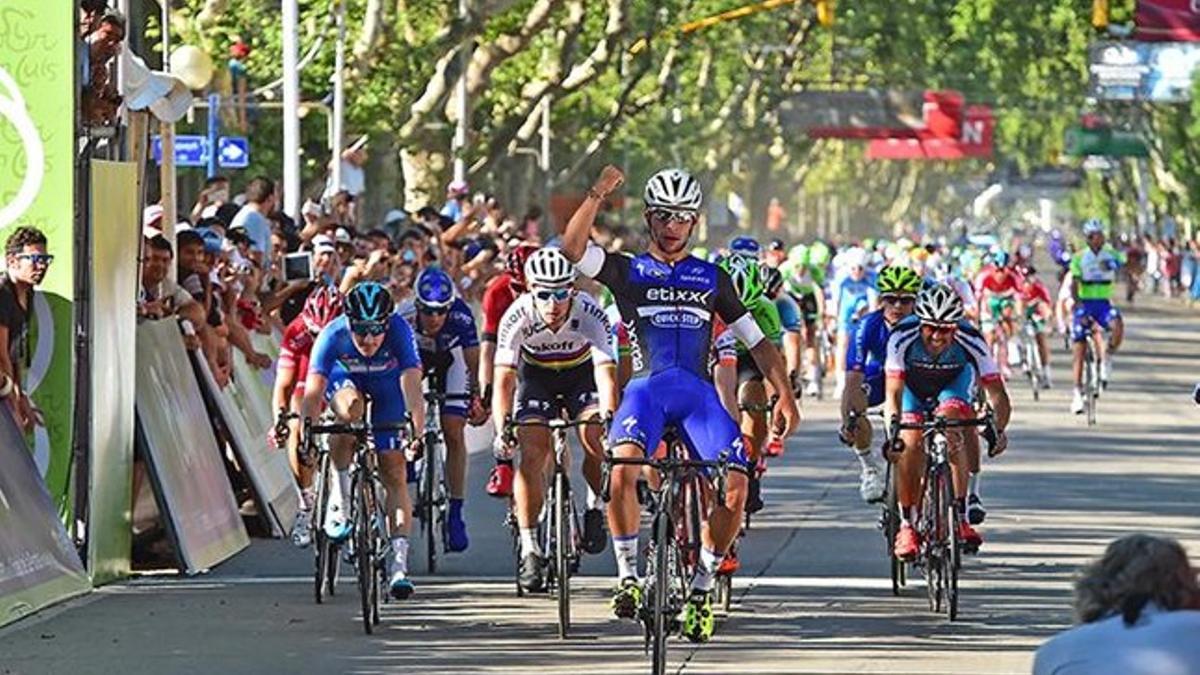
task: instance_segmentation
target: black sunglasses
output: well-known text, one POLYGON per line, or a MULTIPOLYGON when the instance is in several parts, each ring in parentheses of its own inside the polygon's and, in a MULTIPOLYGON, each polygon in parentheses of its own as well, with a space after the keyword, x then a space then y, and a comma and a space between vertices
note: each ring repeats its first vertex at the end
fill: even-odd
POLYGON ((904 306, 912 305, 915 301, 915 296, 907 295, 889 295, 880 296, 880 301, 885 304, 896 304, 904 306))
POLYGON ((380 322, 351 322, 350 327, 354 334, 361 337, 366 336, 378 336, 384 334, 387 329, 386 323, 380 322))

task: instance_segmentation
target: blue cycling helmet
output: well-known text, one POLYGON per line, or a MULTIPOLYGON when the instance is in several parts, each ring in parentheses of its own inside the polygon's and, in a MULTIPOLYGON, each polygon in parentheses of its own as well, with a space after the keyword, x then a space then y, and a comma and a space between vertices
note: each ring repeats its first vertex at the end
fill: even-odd
POLYGON ((378 282, 366 281, 353 286, 345 301, 344 312, 351 323, 381 323, 388 320, 394 310, 394 302, 388 289, 378 282))
POLYGON ((729 247, 731 254, 736 256, 739 255, 756 258, 760 255, 761 249, 759 242, 752 237, 746 236, 738 236, 731 240, 729 247))
POLYGON ((1008 253, 1002 250, 993 252, 992 256, 992 260, 997 267, 1007 267, 1011 258, 1008 253))
POLYGON ((418 307, 424 308, 441 309, 450 306, 455 299, 454 285, 449 276, 440 267, 428 267, 420 273, 415 281, 415 301, 418 307))
POLYGON ((1082 231, 1085 236, 1090 236, 1094 234, 1103 234, 1105 229, 1102 221, 1096 218, 1092 218, 1085 221, 1082 225, 1082 231))

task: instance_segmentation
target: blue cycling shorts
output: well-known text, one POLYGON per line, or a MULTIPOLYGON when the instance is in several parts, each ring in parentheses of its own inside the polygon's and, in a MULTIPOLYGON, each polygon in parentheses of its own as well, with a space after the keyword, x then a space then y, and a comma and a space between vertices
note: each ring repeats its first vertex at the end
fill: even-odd
POLYGON ((666 426, 674 425, 694 460, 717 461, 726 454, 731 465, 748 471, 751 465, 738 426, 722 405, 713 384, 682 368, 673 368, 629 381, 609 432, 609 444, 634 443, 649 456, 656 451, 666 426))
POLYGON ((906 423, 920 423, 928 413, 953 409, 963 412, 967 417, 973 413, 971 405, 974 399, 975 385, 975 368, 964 367, 957 377, 944 387, 935 397, 924 399, 916 395, 906 384, 902 397, 902 420, 906 423))
POLYGON ((1105 331, 1109 330, 1111 322, 1121 316, 1117 308, 1113 306, 1109 300, 1082 300, 1077 303, 1073 313, 1072 330, 1072 341, 1077 342, 1083 342, 1089 334, 1090 326, 1094 323, 1100 326, 1105 331))
MULTIPOLYGON (((326 389, 326 402, 330 401, 336 392, 348 387, 370 397, 371 405, 369 423, 374 424, 393 424, 405 421, 406 409, 399 378, 387 378, 386 382, 378 378, 373 378, 362 386, 348 372, 337 366, 329 379, 326 389)), ((381 431, 374 434, 375 449, 380 452, 397 451, 403 449, 399 431, 381 431)))

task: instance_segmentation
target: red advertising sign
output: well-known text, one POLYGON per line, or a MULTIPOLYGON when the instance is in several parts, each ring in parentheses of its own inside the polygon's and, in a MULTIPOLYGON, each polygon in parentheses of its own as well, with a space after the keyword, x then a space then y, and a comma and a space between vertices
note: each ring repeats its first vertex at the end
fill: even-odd
POLYGON ((1200 0, 1138 0, 1135 15, 1135 26, 1134 39, 1139 41, 1170 42, 1185 42, 1200 41, 1200 0))
MULTIPOLYGON (((973 158, 990 158, 993 154, 993 137, 995 121, 991 109, 985 106, 970 106, 963 115, 960 108, 956 111, 961 117, 950 115, 937 120, 937 134, 930 128, 919 130, 917 138, 897 139, 878 139, 870 141, 867 151, 867 159, 902 160, 907 159, 954 160, 973 158)), ((938 115, 948 110, 943 108, 938 115)))

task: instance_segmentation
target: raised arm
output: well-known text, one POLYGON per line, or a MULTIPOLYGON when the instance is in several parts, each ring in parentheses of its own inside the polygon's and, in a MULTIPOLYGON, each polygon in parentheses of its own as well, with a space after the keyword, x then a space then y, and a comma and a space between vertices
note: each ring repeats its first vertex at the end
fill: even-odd
POLYGON ((604 167, 601 175, 592 188, 588 189, 587 196, 566 225, 559 233, 562 238, 561 251, 573 263, 577 263, 582 258, 590 236, 591 228, 605 199, 624 182, 624 176, 618 168, 610 165, 604 167))

